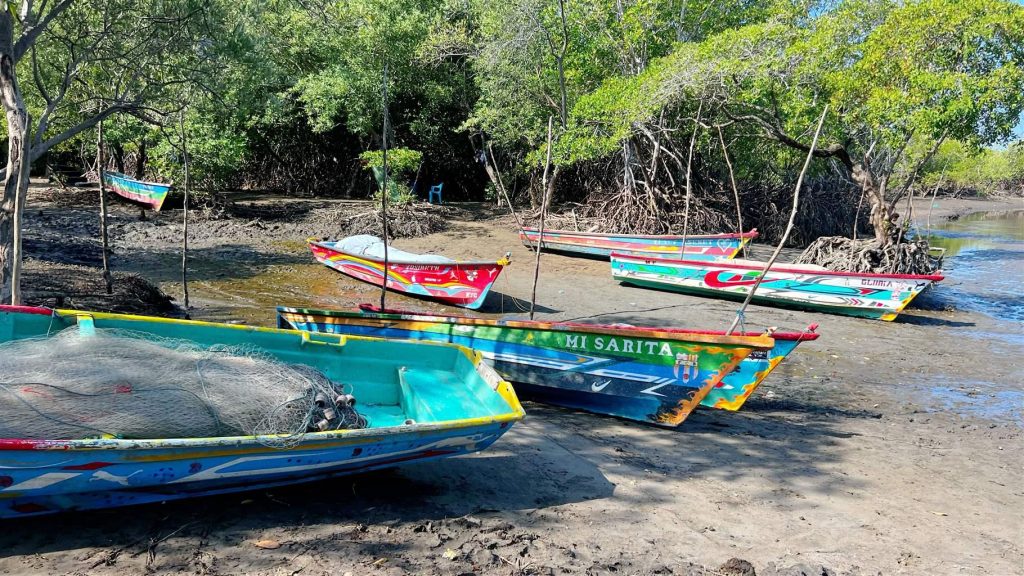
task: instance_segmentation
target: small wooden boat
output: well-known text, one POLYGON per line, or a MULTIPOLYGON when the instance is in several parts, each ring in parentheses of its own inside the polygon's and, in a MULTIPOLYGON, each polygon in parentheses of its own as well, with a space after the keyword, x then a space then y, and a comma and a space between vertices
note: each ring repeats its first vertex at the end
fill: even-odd
MULTIPOLYGON (((197 347, 243 346, 284 363, 310 367, 352 389, 366 424, 363 428, 307 432, 288 445, 274 445, 275 437, 256 436, 122 439, 106 437, 73 439, 0 438, 0 517, 22 516, 70 510, 102 508, 269 487, 475 452, 486 448, 525 415, 512 388, 474 353, 464 347, 426 342, 403 342, 181 320, 40 308, 1 306, 0 311, 0 345, 20 345, 37 338, 44 346, 56 337, 87 338, 107 329, 141 338, 186 340, 197 347)), ((118 383, 117 392, 132 392, 131 386, 118 383)))
MULTIPOLYGON (((832 271, 823 267, 810 265, 775 264, 758 287, 752 301, 761 304, 891 321, 924 289, 943 278, 940 274, 928 275, 880 274, 832 271)), ((705 296, 742 300, 761 274, 764 267, 763 262, 738 260, 712 262, 643 257, 614 253, 610 259, 613 278, 627 284, 705 296)))
POLYGON ((804 332, 780 332, 772 330, 767 333, 775 340, 775 345, 768 351, 755 350, 718 384, 711 390, 701 403, 702 406, 731 411, 739 410, 770 373, 795 349, 800 342, 814 340, 820 336, 815 332, 818 324, 812 324, 804 332))
MULTIPOLYGON (((504 267, 510 263, 509 254, 497 261, 455 261, 442 256, 414 254, 388 247, 387 288, 396 292, 435 300, 449 304, 477 310, 484 302, 488 293, 504 267)), ((346 275, 379 286, 381 285, 384 266, 383 245, 379 238, 363 235, 350 237, 336 242, 309 240, 309 245, 317 261, 346 275)))
MULTIPOLYGON (((544 230, 542 243, 542 249, 607 258, 614 252, 644 256, 671 257, 682 257, 681 251, 684 246, 684 237, 679 235, 643 235, 595 233, 558 230, 544 230)), ((685 256, 689 259, 703 260, 726 259, 733 258, 743 246, 758 235, 756 229, 742 234, 690 235, 685 237, 685 256)), ((520 233, 520 238, 524 245, 531 248, 536 246, 539 236, 539 230, 535 228, 524 228, 520 233)))
POLYGON ((160 210, 172 186, 168 184, 141 181, 117 172, 103 171, 105 185, 120 196, 141 204, 156 211, 160 210))
POLYGON ((768 351, 775 345, 771 337, 764 335, 743 335, 609 325, 485 319, 397 312, 380 313, 367 306, 362 313, 279 307, 279 326, 319 332, 456 343, 475 349, 521 392, 543 402, 667 426, 678 426, 733 369, 754 351, 768 351))

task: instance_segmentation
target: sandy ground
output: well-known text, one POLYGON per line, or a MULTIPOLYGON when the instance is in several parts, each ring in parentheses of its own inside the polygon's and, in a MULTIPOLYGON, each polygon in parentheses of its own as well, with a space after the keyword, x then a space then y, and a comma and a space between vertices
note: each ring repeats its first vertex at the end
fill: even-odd
MULTIPOLYGON (((940 288, 894 324, 752 306, 746 314, 748 327, 800 328, 817 321, 821 339, 801 346, 770 378, 740 413, 700 410, 675 431, 527 403, 528 418, 482 454, 290 488, 115 510, 6 522, 0 537, 0 573, 21 574, 492 574, 1019 574, 1024 573, 1024 492, 1022 488, 1024 327, 976 313, 951 309, 940 288), (281 544, 275 550, 256 547, 262 539, 281 544)), ((274 304, 347 306, 379 298, 377 290, 314 264, 302 241, 306 235, 331 234, 330 223, 313 217, 325 205, 312 203, 299 219, 197 222, 192 229, 191 317, 271 324, 274 304)), ((670 326, 725 328, 736 310, 733 303, 619 286, 610 279, 606 262, 544 254, 538 298, 539 317, 670 326)), ((441 252, 460 258, 496 258, 508 250, 513 258, 483 314, 519 313, 530 293, 533 258, 511 230, 483 221, 457 221, 448 232, 395 242, 400 249, 441 252)), ((173 210, 143 224, 133 211, 118 205, 113 212, 114 269, 139 272, 178 297, 180 228, 173 210)), ((88 253, 94 208, 39 204, 31 210, 29 254, 44 261, 88 253), (88 247, 69 251, 61 243, 88 247)), ((1021 208, 1020 200, 1002 202, 940 201, 932 220, 975 210, 1021 208)), ((445 309, 435 304, 389 295, 389 306, 428 310, 445 309)))

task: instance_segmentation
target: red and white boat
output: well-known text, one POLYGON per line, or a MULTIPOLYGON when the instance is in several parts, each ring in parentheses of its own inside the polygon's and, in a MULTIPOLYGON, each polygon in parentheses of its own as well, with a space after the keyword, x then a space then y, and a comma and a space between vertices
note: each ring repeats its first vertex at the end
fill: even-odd
MULTIPOLYGON (((438 255, 409 253, 389 246, 387 264, 387 288, 396 292, 417 296, 471 309, 477 309, 483 304, 490 289, 504 267, 510 263, 509 254, 497 261, 457 261, 438 255)), ((384 265, 384 244, 378 237, 367 235, 358 235, 335 241, 323 241, 309 240, 309 245, 315 258, 321 263, 346 275, 378 286, 382 284, 384 265)))

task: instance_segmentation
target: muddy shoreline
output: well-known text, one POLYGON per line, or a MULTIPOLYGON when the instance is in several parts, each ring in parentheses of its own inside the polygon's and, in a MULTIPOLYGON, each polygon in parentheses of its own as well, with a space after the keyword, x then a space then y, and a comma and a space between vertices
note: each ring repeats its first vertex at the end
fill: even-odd
MULTIPOLYGON (((289 488, 149 506, 10 522, 0 538, 0 573, 27 574, 199 573, 203 574, 742 574, 743 563, 722 566, 732 558, 744 559, 759 574, 1019 574, 1024 563, 1022 469, 1024 438, 1019 409, 1004 409, 1008 390, 1024 398, 1019 358, 1024 354, 1024 328, 943 301, 941 287, 893 324, 752 306, 746 314, 747 326, 800 329, 815 321, 822 338, 799 348, 737 414, 700 409, 676 431, 527 403, 528 418, 480 455, 289 488), (270 550, 254 546, 267 538, 282 545, 270 550)), ((272 325, 275 304, 347 307, 379 297, 375 289, 314 264, 303 239, 337 233, 339 203, 297 199, 282 217, 196 221, 190 228, 191 317, 272 325)), ((624 287, 610 280, 605 262, 545 254, 538 291, 539 318, 709 328, 726 328, 737 307, 734 303, 624 287)), ((395 241, 399 248, 469 259, 496 258, 509 250, 513 259, 481 315, 521 315, 532 281, 532 257, 509 226, 495 224, 496 210, 456 210, 447 232, 395 241)), ((140 274, 180 300, 180 212, 171 210, 140 223, 136 209, 115 203, 111 231, 114 271, 140 274)), ((97 266, 95 207, 85 202, 65 204, 37 197, 31 198, 25 246, 36 267, 72 264, 97 266)), ((1022 201, 939 200, 931 221, 971 211, 1019 209, 1022 201)), ((432 311, 454 309, 390 294, 389 306, 432 311)))

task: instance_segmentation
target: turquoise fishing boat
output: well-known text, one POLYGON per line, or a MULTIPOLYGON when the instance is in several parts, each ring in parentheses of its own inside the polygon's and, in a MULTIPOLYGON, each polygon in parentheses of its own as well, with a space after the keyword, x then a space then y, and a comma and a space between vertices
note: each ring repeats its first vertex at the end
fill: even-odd
MULTIPOLYGON (((758 286, 751 302, 766 305, 891 321, 924 289, 943 279, 942 275, 883 274, 831 271, 821 266, 779 263, 772 266, 758 286)), ((714 262, 637 256, 613 253, 611 257, 611 272, 614 279, 626 284, 697 295, 737 300, 743 300, 762 274, 765 262, 735 260, 714 262)))
POLYGON ((739 334, 728 336, 723 333, 612 325, 488 319, 388 311, 382 313, 368 306, 361 312, 354 312, 278 307, 279 326, 316 332, 456 343, 475 349, 504 377, 514 383, 518 392, 538 401, 670 427, 677 426, 716 389, 724 399, 767 376, 768 365, 745 369, 741 376, 752 381, 720 386, 753 352, 769 353, 776 344, 772 337, 764 334, 739 334))
POLYGON ((117 172, 103 171, 105 185, 120 196, 143 205, 156 211, 160 210, 172 186, 168 184, 142 181, 117 172))
POLYGON ((396 341, 181 320, 43 308, 0 306, 0 411, 5 410, 0 433, 22 421, 32 423, 20 437, 0 436, 0 518, 119 506, 270 487, 475 452, 486 448, 525 415, 512 388, 470 349, 447 344, 396 341), (258 417, 257 429, 294 412, 301 415, 303 428, 297 435, 284 433, 197 437, 121 437, 101 432, 106 428, 130 429, 133 425, 181 427, 182 406, 214 397, 160 385, 167 378, 198 379, 203 387, 229 385, 229 403, 206 412, 185 413, 186 419, 218 426, 232 424, 225 415, 248 407, 262 398, 263 391, 249 380, 216 378, 236 371, 259 377, 265 366, 345 391, 332 398, 307 392, 258 417), (134 346, 143 351, 164 350, 168 356, 133 371, 131 363, 145 358, 125 355, 134 346), (84 395, 69 392, 72 386, 98 375, 100 391, 84 395), (69 426, 81 433, 49 438, 46 429, 69 426), (294 409, 306 406, 316 409, 314 418, 294 409), (44 379, 51 366, 63 378, 44 379), (72 410, 87 401, 94 411, 72 410), (176 368, 182 357, 191 369, 176 368), (247 356, 233 356, 235 349, 249 352, 247 356), (172 402, 164 401, 171 392, 178 394, 172 402))

